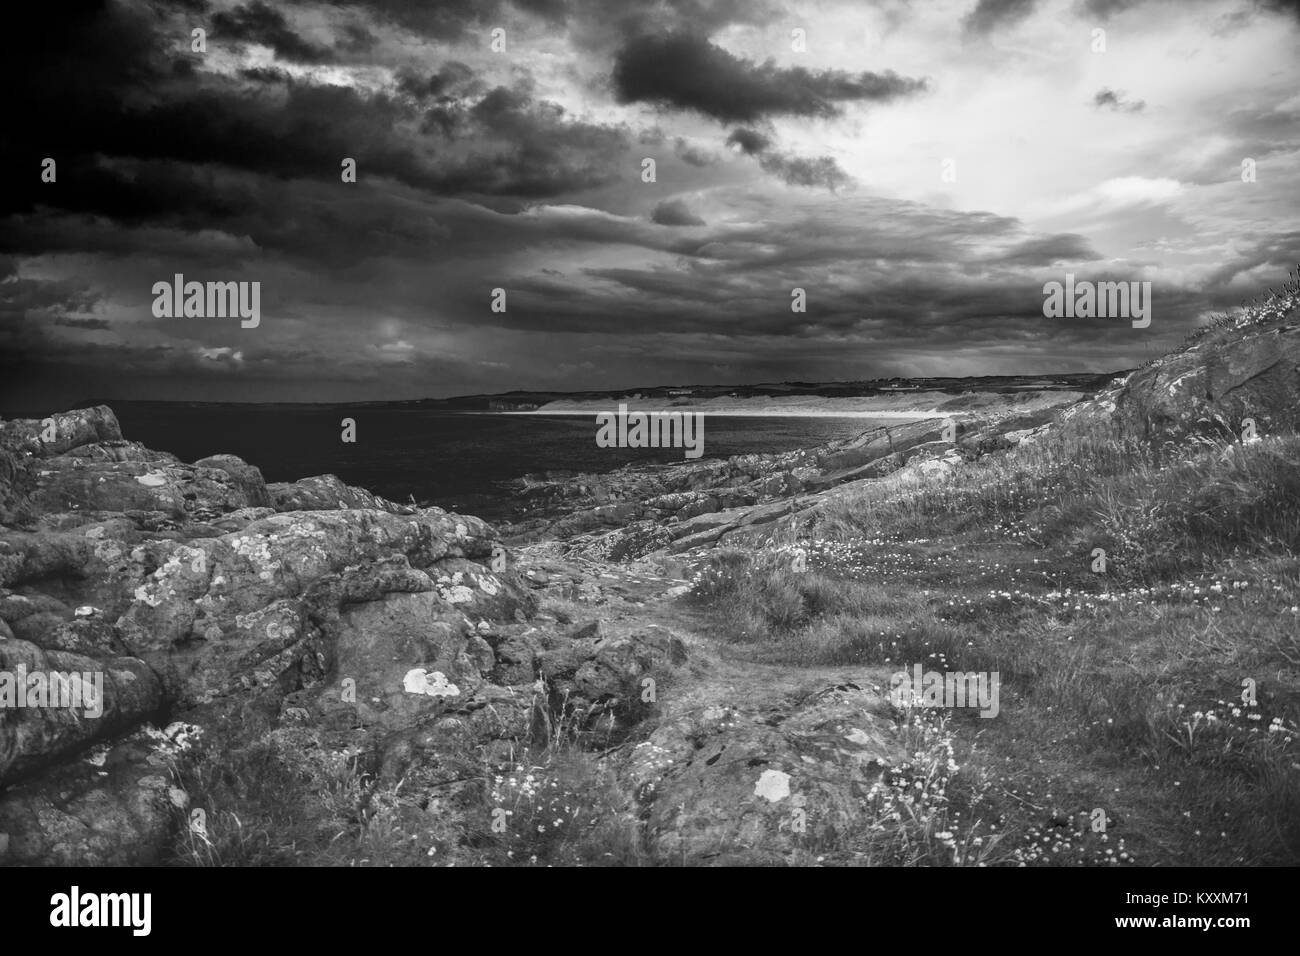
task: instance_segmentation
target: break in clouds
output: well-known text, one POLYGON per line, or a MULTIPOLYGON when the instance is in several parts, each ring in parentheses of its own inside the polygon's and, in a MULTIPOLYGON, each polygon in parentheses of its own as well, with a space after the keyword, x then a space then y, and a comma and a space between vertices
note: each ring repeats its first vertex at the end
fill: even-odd
POLYGON ((64 405, 92 396, 244 400, 364 400, 534 389, 632 388, 638 385, 1123 370, 1170 348, 1193 327, 1267 289, 1300 260, 1300 19, 1288 5, 1240 0, 1177 2, 738 3, 504 2, 104 2, 38 6, 0 38, 15 108, 6 118, 0 203, 0 400, 7 406, 64 405), (1094 283, 1150 283, 1150 326, 1044 312, 1044 285, 1069 275, 1094 283), (171 309, 154 308, 154 286, 174 278, 260 291, 258 323, 197 315, 176 292, 171 309), (806 290, 806 312, 790 311, 794 288, 806 290), (506 311, 492 311, 493 289, 506 290, 506 311))

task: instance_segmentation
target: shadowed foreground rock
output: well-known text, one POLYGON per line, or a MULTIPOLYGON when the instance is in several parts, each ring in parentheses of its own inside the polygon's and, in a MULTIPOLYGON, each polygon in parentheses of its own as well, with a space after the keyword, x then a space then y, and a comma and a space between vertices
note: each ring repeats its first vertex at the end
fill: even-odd
POLYGON ((102 714, 31 698, 0 713, 0 862, 90 864, 146 862, 166 841, 178 804, 163 793, 167 759, 156 754, 159 730, 150 723, 160 712, 193 720, 192 739, 201 738, 205 721, 243 712, 252 701, 279 711, 291 695, 337 699, 346 681, 352 724, 371 723, 388 733, 476 698, 498 662, 478 628, 527 620, 535 601, 511 571, 488 567, 496 542, 492 529, 477 518, 395 504, 327 476, 268 488, 256 467, 222 454, 191 464, 124 440, 112 411, 102 406, 36 420, 0 422, 4 469, 0 481, 0 671, 89 675, 103 683, 102 714), (111 770, 87 769, 88 746, 109 746, 111 770))

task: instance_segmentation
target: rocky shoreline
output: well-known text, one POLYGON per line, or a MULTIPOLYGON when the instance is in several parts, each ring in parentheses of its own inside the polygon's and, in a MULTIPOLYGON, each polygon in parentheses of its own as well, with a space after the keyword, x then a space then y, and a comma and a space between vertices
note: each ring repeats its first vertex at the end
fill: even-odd
MULTIPOLYGON (((1262 430, 1295 427, 1291 327, 1276 319, 1178 352, 1080 402, 1013 398, 966 415, 955 432, 946 418, 868 429, 856 438, 790 453, 632 467, 601 475, 545 473, 515 483, 522 515, 497 529, 476 517, 394 503, 328 475, 268 484, 254 465, 221 453, 190 463, 125 438, 111 409, 102 405, 35 420, 0 421, 0 672, 95 673, 103 676, 102 712, 45 706, 0 707, 0 864, 106 865, 176 862, 178 849, 232 824, 221 806, 195 805, 186 769, 203 754, 243 753, 291 740, 295 752, 350 762, 363 805, 382 787, 400 788, 402 812, 437 815, 439 826, 491 840, 502 800, 490 782, 558 732, 601 758, 617 818, 635 829, 646 852, 678 862, 727 862, 717 846, 745 846, 745 862, 779 862, 795 851, 786 806, 792 772, 821 807, 851 815, 860 789, 905 752, 871 673, 737 665, 694 630, 674 600, 690 589, 686 564, 719 546, 744 547, 814 529, 823 503, 864 482, 921 483, 992 452, 1035 440, 1044 432, 1130 419, 1168 440, 1228 429, 1249 412, 1262 430)), ((826 813, 815 837, 833 845, 837 813, 826 813)))
POLYGON ((648 558, 625 571, 628 586, 661 595, 685 589, 680 568, 661 559, 796 512, 836 485, 914 467, 939 469, 990 438, 989 426, 967 429, 960 443, 942 442, 942 419, 869 430, 859 437, 810 450, 667 466, 633 467, 600 476, 547 475, 523 479, 516 490, 528 517, 498 532, 476 517, 394 503, 328 476, 268 484, 254 465, 221 453, 189 464, 125 438, 110 408, 101 406, 0 425, 0 671, 103 673, 102 715, 50 707, 0 708, 0 863, 130 864, 159 861, 192 808, 174 769, 198 740, 232 734, 251 741, 286 724, 314 727, 322 746, 350 748, 388 780, 432 749, 440 766, 478 766, 516 748, 542 723, 564 721, 614 742, 645 717, 641 680, 650 673, 666 684, 700 650, 665 627, 638 625, 634 609, 615 629, 600 619, 576 623, 539 610, 539 591, 603 603, 595 563, 648 558))
POLYGON ((1080 392, 1026 393, 1012 395, 951 398, 940 407, 959 406, 952 414, 891 425, 869 426, 856 437, 780 454, 754 454, 659 465, 630 465, 605 474, 550 472, 527 476, 507 485, 519 508, 515 520, 501 523, 502 534, 511 542, 559 539, 579 553, 616 561, 680 553, 717 544, 752 529, 813 509, 837 488, 859 481, 897 475, 896 481, 937 476, 962 461, 1019 444, 1084 396, 1080 392))

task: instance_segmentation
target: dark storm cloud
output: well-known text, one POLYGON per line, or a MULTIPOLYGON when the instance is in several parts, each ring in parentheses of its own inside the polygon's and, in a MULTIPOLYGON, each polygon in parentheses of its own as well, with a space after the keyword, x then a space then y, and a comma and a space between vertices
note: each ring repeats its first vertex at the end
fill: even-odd
POLYGON ((660 225, 675 226, 705 226, 705 221, 691 212, 689 208, 682 199, 661 201, 655 208, 651 217, 652 221, 660 225))
MULTIPOLYGON (((351 0, 337 4, 371 16, 378 24, 391 25, 427 38, 453 42, 473 39, 473 34, 480 34, 486 46, 489 31, 494 27, 503 26, 513 11, 520 11, 553 26, 562 25, 570 15, 572 4, 566 0, 424 0, 351 0)), ((293 0, 301 6, 303 0, 293 0)))
MULTIPOLYGON (((102 217, 132 227, 148 222, 167 223, 196 230, 228 219, 248 209, 254 199, 247 189, 225 183, 211 171, 175 161, 110 160, 92 156, 59 157, 57 184, 36 183, 30 171, 18 181, 21 185, 0 201, 0 210, 19 213, 59 210, 102 217)), ((64 249, 64 243, 49 230, 58 217, 19 216, 10 220, 6 228, 0 230, 0 249, 27 252, 41 251, 45 242, 64 249)), ((93 232, 87 224, 73 225, 67 238, 75 243, 76 231, 93 232)))
MULTIPOLYGON (((122 382, 110 368, 143 376, 135 386, 148 395, 150 383, 200 382, 205 371, 230 368, 240 340, 221 342, 228 329, 147 321, 150 284, 174 269, 199 278, 269 278, 263 302, 284 327, 316 301, 321 281, 294 277, 330 275, 332 307, 368 316, 386 293, 393 264, 429 254, 447 242, 451 231, 429 211, 442 195, 548 198, 610 181, 636 168, 626 155, 631 136, 627 128, 578 121, 558 105, 536 98, 526 77, 502 87, 484 82, 454 60, 402 75, 404 82, 387 91, 321 84, 272 64, 231 77, 208 70, 202 56, 169 52, 187 44, 189 21, 174 22, 176 4, 84 3, 36 9, 20 30, 0 31, 0 55, 24 79, 24 109, 10 112, 0 158, 6 188, 0 200, 0 250, 55 262, 71 253, 98 276, 89 282, 27 278, 0 283, 0 352, 10 373, 20 364, 52 380, 122 382), (361 182, 348 186, 338 180, 341 157, 357 157, 361 182), (41 162, 47 155, 57 160, 57 182, 40 181, 41 162), (199 344, 234 349, 227 353, 196 353, 199 344), (274 278, 289 263, 289 278, 274 278)), ((363 381, 376 371, 364 347, 349 349, 347 362, 327 352, 334 335, 327 327, 306 359, 296 365, 285 348, 253 347, 242 360, 241 380, 305 382, 325 363, 334 377, 363 381)), ((250 4, 222 23, 227 39, 269 44, 282 64, 312 54, 279 28, 281 20, 250 4)), ((429 297, 421 304, 394 303, 393 311, 427 315, 429 297)), ((449 380, 469 381, 473 362, 466 361, 449 380)), ((4 256, 4 276, 14 273, 16 257, 4 256)), ((358 43, 372 34, 343 31, 358 43)), ((208 47, 223 43, 216 30, 208 47)))
POLYGON ((900 76, 892 71, 852 73, 837 70, 811 71, 803 67, 783 68, 770 61, 758 65, 731 54, 694 32, 632 38, 617 54, 613 72, 614 91, 621 102, 644 102, 684 110, 692 110, 723 122, 751 122, 767 116, 784 115, 827 117, 839 115, 845 102, 887 101, 926 89, 926 81, 900 76))
POLYGON ((418 116, 415 107, 385 94, 367 95, 352 88, 289 82, 285 95, 258 97, 203 91, 125 120, 116 133, 124 153, 136 142, 138 151, 196 163, 221 163, 270 175, 337 180, 341 157, 355 157, 361 175, 390 177, 414 187, 442 194, 471 193, 541 197, 606 182, 617 173, 613 156, 625 149, 628 137, 624 129, 572 121, 560 106, 533 99, 527 85, 493 88, 475 102, 442 107, 441 121, 425 132, 445 134, 423 143, 402 132, 404 124, 418 116), (453 131, 470 145, 464 148, 448 140, 444 131, 453 131), (146 141, 146 129, 158 134, 146 141))
POLYGON ((375 34, 359 23, 349 23, 342 26, 341 35, 336 42, 337 49, 349 54, 358 54, 366 52, 372 48, 377 40, 375 34))
POLYGON ((674 150, 676 155, 689 165, 699 168, 711 166, 718 162, 719 158, 713 154, 695 147, 679 136, 674 143, 674 150))
MULTIPOLYGON (((0 146, 6 188, 0 202, 0 359, 66 379, 72 392, 191 398, 216 380, 214 398, 379 398, 569 385, 691 375, 697 380, 849 377, 954 362, 978 373, 989 355, 1007 355, 1002 369, 1108 362, 1129 333, 1117 325, 1043 320, 1041 282, 1111 264, 1075 233, 1037 234, 1012 217, 945 209, 839 190, 850 181, 833 156, 819 156, 815 135, 782 143, 768 117, 822 118, 921 88, 921 82, 886 74, 790 69, 744 61, 704 39, 731 25, 786 26, 792 13, 746 0, 617 0, 289 3, 223 1, 206 58, 188 52, 188 29, 206 21, 162 0, 120 0, 35 8, 36 25, 0 33, 0 54, 26 80, 0 146), (265 320, 256 333, 201 320, 154 321, 149 309, 151 283, 178 270, 195 279, 261 279, 265 320), (612 110, 607 71, 631 64, 632 100, 672 106, 648 129, 641 109, 612 110), (486 56, 489 28, 509 27, 510 56, 486 56), (659 158, 659 182, 640 183, 639 164, 644 154, 659 158), (509 289, 509 313, 494 315, 487 305, 494 287, 509 289), (58 158, 58 183, 39 182, 40 159, 58 158), (340 183, 341 157, 358 159, 359 182, 340 183), (791 315, 792 287, 808 290, 809 313, 791 315), (669 43, 660 76, 643 54, 669 43)), ((1300 252, 1295 233, 1256 231, 1202 290, 1158 289, 1164 336, 1181 334, 1207 302, 1235 305, 1263 262, 1285 271, 1300 252)), ((1206 105, 1228 141, 1203 162, 1221 178, 1241 142, 1258 158, 1293 141, 1295 114, 1264 106, 1243 114, 1241 99, 1206 105)))
POLYGON ((0 51, 10 78, 22 78, 22 91, 28 102, 38 106, 54 106, 62 99, 93 102, 112 110, 115 91, 127 85, 158 80, 165 75, 167 62, 155 41, 156 19, 148 11, 98 0, 75 0, 62 5, 38 4, 25 11, 20 29, 17 24, 0 31, 0 51))
POLYGON ((987 34, 1001 27, 1011 25, 1027 17, 1036 6, 1036 0, 979 0, 972 12, 966 17, 964 24, 966 31, 973 34, 987 34))
POLYGON ((448 194, 471 193, 542 198, 609 183, 625 175, 620 159, 630 146, 632 138, 628 128, 575 121, 557 104, 533 99, 527 83, 513 87, 496 87, 464 112, 476 135, 472 153, 438 171, 432 185, 437 191, 448 194))
POLYGON ((397 78, 397 86, 402 93, 422 99, 450 99, 452 93, 473 92, 477 86, 473 70, 465 64, 457 61, 450 61, 431 74, 421 75, 408 69, 399 71, 397 78))
POLYGON ((1094 106, 1099 109, 1106 108, 1116 111, 1129 112, 1138 112, 1144 109, 1146 105, 1144 101, 1127 99, 1122 91, 1115 91, 1108 88, 1103 88, 1094 95, 1093 102, 1094 106))
POLYGON ((756 155, 761 153, 770 146, 769 138, 755 130, 741 127, 736 129, 728 136, 727 145, 737 145, 746 155, 756 155))
POLYGON ((269 46, 283 59, 303 63, 324 63, 334 59, 330 49, 308 42, 291 29, 284 15, 260 0, 256 0, 228 11, 219 11, 211 17, 212 36, 217 39, 226 39, 269 46))
POLYGON ((851 179, 832 157, 803 158, 772 149, 772 142, 767 136, 752 129, 742 127, 736 129, 728 136, 727 145, 735 145, 746 155, 758 157, 760 168, 791 185, 826 188, 833 191, 850 183, 851 179))
POLYGON ((99 297, 81 281, 68 279, 54 280, 11 279, 0 284, 0 353, 11 364, 31 356, 49 353, 57 347, 48 330, 51 325, 71 326, 75 322, 66 313, 84 313, 92 310, 99 297))
MULTIPOLYGON (((279 206, 274 190, 252 190, 215 173, 222 166, 276 179, 313 178, 338 184, 341 157, 356 158, 363 179, 390 178, 430 193, 542 198, 606 183, 619 176, 630 133, 623 128, 576 121, 555 104, 535 99, 526 80, 492 90, 463 64, 451 61, 423 75, 403 73, 394 95, 296 79, 275 66, 244 72, 241 79, 202 74, 177 77, 166 54, 169 27, 145 9, 109 4, 83 4, 77 17, 36 11, 24 43, 5 30, 0 49, 30 80, 25 109, 12 115, 7 137, 15 146, 0 151, 7 188, 0 198, 0 214, 23 214, 0 229, 0 248, 19 252, 41 248, 24 237, 44 227, 30 215, 40 208, 92 214, 131 224, 154 222, 194 228, 229 226, 257 202, 279 206), (58 162, 58 182, 41 183, 38 173, 46 155, 58 162)), ((280 22, 256 6, 241 8, 240 30, 249 35, 280 22)))
MULTIPOLYGON (((1058 263, 1098 257, 1079 236, 1031 236, 1016 220, 989 214, 935 210, 917 204, 864 197, 838 200, 823 196, 790 215, 743 226, 720 223, 663 244, 661 234, 643 232, 638 224, 591 215, 585 221, 568 219, 557 237, 571 242, 580 236, 595 247, 638 245, 647 250, 634 264, 580 269, 576 275, 554 276, 541 270, 500 280, 510 290, 510 310, 497 320, 511 329, 595 333, 608 329, 608 316, 617 313, 625 323, 661 332, 726 334, 733 336, 804 336, 812 326, 791 324, 790 288, 803 286, 816 301, 806 321, 820 329, 849 333, 867 319, 911 329, 934 322, 960 341, 966 319, 1006 330, 1030 315, 1041 317, 1041 279, 1025 273, 1044 266, 1053 277, 1058 263), (976 253, 982 247, 1001 252, 976 253)), ((455 278, 447 292, 466 313, 482 308, 482 285, 455 278)), ((505 244, 531 246, 535 240, 515 230, 505 244)))
POLYGON ((60 314, 67 312, 84 312, 92 309, 97 299, 97 295, 87 289, 84 282, 70 279, 54 280, 38 280, 17 278, 0 283, 0 314, 15 322, 27 313, 60 314))
POLYGON ((210 9, 207 0, 148 0, 150 6, 156 9, 180 9, 192 13, 205 13, 210 9))
POLYGON ((760 168, 791 185, 822 188, 834 191, 849 184, 853 181, 832 157, 805 158, 777 152, 765 152, 759 159, 760 168))
POLYGON ((536 24, 525 22, 525 33, 513 35, 515 40, 526 41, 527 31, 538 24, 543 28, 567 27, 576 44, 584 49, 604 51, 630 37, 657 31, 697 30, 707 36, 729 25, 762 25, 786 14, 779 0, 662 0, 651 5, 640 0, 353 0, 347 6, 374 17, 378 23, 389 24, 427 38, 453 42, 488 42, 490 29, 510 23, 515 13, 534 19, 536 24))

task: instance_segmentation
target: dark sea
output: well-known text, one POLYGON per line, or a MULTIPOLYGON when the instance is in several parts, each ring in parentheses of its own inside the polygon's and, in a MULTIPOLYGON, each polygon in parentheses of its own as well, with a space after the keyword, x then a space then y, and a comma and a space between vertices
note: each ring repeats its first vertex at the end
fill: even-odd
MULTIPOLYGON (((259 467, 267 481, 289 481, 326 472, 400 502, 414 500, 489 518, 504 517, 509 511, 509 498, 499 483, 531 473, 550 471, 609 472, 627 463, 684 461, 682 449, 598 448, 594 416, 536 416, 403 408, 284 405, 201 405, 121 402, 112 403, 126 438, 173 453, 188 462, 217 453, 231 453, 259 467), (356 419, 356 443, 341 442, 343 417, 356 419)), ((740 454, 782 452, 852 436, 892 421, 868 419, 716 416, 705 418, 703 459, 740 454)))

